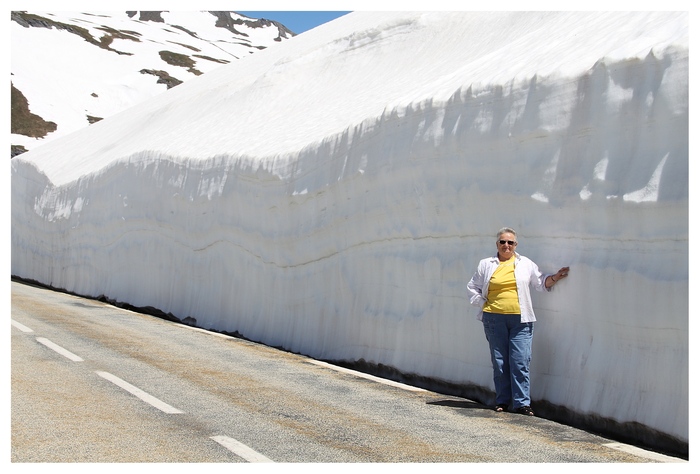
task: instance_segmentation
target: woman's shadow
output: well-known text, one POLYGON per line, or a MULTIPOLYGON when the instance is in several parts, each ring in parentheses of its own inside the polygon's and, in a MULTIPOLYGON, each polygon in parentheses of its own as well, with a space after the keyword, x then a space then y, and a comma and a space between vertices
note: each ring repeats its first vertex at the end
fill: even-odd
POLYGON ((473 409, 491 409, 487 406, 470 400, 459 400, 450 399, 446 400, 442 400, 427 402, 428 405, 434 405, 450 407, 454 408, 473 409))

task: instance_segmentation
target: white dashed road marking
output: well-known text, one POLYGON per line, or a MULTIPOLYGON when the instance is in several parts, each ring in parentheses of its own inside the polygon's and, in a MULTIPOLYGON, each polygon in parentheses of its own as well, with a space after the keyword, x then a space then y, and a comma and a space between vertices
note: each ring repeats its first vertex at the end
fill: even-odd
POLYGON ((183 413, 183 412, 160 400, 154 397, 140 389, 117 377, 107 372, 96 371, 97 374, 102 377, 123 389, 145 402, 166 413, 171 414, 183 413))
MULTIPOLYGON (((114 375, 108 372, 100 371, 96 371, 95 373, 145 402, 167 414, 174 414, 183 413, 182 411, 164 402, 133 385, 114 375)), ((232 438, 224 436, 214 436, 210 438, 215 441, 227 449, 248 462, 255 463, 270 463, 275 462, 249 447, 232 438)), ((37 337, 36 340, 40 343, 72 361, 79 362, 84 360, 82 358, 47 339, 43 337, 37 337)), ((35 331, 16 321, 11 320, 12 326, 25 333, 31 333, 35 331)))
POLYGON ((42 337, 37 337, 36 340, 42 344, 48 347, 58 353, 71 360, 75 362, 80 362, 84 360, 80 357, 67 350, 47 339, 42 337))
POLYGON ((11 324, 15 327, 23 332, 28 333, 34 332, 33 330, 22 324, 14 320, 11 320, 11 324))
POLYGON ((214 436, 210 438, 242 458, 252 463, 270 463, 275 462, 238 441, 232 438, 224 436, 214 436))

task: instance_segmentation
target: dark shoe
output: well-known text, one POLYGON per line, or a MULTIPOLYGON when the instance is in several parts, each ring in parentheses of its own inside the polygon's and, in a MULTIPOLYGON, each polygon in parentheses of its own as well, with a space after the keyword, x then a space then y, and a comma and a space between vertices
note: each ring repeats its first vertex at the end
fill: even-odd
POLYGON ((534 416, 534 412, 532 410, 530 406, 524 406, 517 409, 516 408, 516 413, 528 416, 534 416))
POLYGON ((496 405, 495 410, 497 412, 503 412, 507 411, 508 405, 504 404, 498 404, 500 405, 496 405))

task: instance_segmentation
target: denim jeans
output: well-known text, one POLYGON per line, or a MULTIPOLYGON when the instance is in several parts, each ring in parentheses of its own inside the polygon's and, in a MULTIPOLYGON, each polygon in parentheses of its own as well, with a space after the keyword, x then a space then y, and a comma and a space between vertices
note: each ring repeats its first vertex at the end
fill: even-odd
POLYGON ((520 323, 520 315, 506 314, 499 314, 484 312, 482 320, 486 337, 489 344, 493 369, 494 382, 496 393, 496 404, 511 405, 514 410, 524 406, 529 406, 531 402, 530 395, 530 382, 529 371, 534 323, 520 323))

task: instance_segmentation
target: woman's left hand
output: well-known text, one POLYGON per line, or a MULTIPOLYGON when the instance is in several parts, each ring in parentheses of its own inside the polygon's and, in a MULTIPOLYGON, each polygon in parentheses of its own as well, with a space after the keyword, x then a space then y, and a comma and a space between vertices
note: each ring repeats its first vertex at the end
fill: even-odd
POLYGON ((567 278, 569 271, 569 267, 567 266, 568 267, 563 267, 560 269, 558 271, 554 276, 553 274, 553 279, 557 282, 563 278, 567 278))

